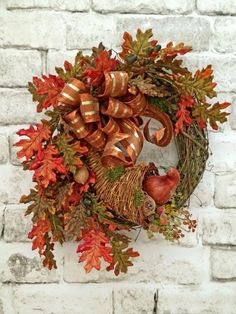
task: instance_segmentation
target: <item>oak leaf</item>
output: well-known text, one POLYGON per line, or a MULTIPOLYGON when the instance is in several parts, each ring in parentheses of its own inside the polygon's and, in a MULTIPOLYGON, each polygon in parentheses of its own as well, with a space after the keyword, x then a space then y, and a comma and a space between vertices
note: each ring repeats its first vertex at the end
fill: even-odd
POLYGON ((86 262, 86 265, 84 266, 86 273, 90 272, 94 268, 100 271, 101 263, 100 259, 103 258, 107 263, 112 263, 113 259, 110 253, 112 248, 107 244, 111 241, 105 234, 98 224, 95 220, 91 219, 89 226, 83 229, 81 235, 82 243, 78 245, 77 253, 82 253, 79 260, 81 262, 86 262))
POLYGON ((223 123, 227 121, 227 117, 230 113, 220 111, 226 109, 231 104, 227 102, 221 103, 218 102, 212 105, 212 106, 206 103, 200 105, 194 108, 193 115, 196 119, 200 128, 205 128, 207 123, 208 122, 213 129, 217 130, 218 128, 217 122, 223 123))
POLYGON ((56 145, 48 145, 44 150, 40 148, 37 155, 35 159, 31 164, 29 169, 35 171, 33 176, 33 180, 37 182, 42 186, 46 188, 49 184, 50 183, 55 183, 57 180, 56 175, 56 171, 61 174, 66 174, 67 172, 66 168, 65 167, 62 163, 63 159, 59 156, 58 158, 59 152, 55 146, 56 145))
POLYGON ((82 167, 83 163, 81 159, 82 156, 87 154, 88 152, 88 148, 79 141, 77 139, 75 142, 74 138, 68 135, 63 134, 58 137, 56 143, 58 150, 62 153, 63 159, 63 164, 74 174, 75 174, 78 168, 82 167))
POLYGON ((33 96, 33 101, 37 101, 38 103, 37 108, 37 112, 42 112, 42 110, 47 108, 52 105, 55 107, 58 105, 58 94, 60 93, 64 86, 64 82, 59 76, 51 75, 47 76, 42 74, 42 78, 34 77, 33 78, 33 83, 29 82, 29 90, 30 92, 33 96))
POLYGON ((106 72, 114 71, 118 64, 118 60, 115 59, 110 57, 110 53, 108 51, 104 50, 95 58, 95 68, 89 68, 84 71, 84 77, 92 79, 91 80, 91 84, 94 86, 99 86, 104 76, 105 71, 106 72))
POLYGON ((182 96, 177 104, 177 105, 179 108, 177 112, 176 111, 176 116, 177 120, 175 124, 175 133, 176 135, 183 131, 184 125, 184 124, 191 125, 192 123, 193 122, 191 117, 190 116, 190 112, 188 109, 188 108, 192 108, 194 101, 192 97, 188 96, 182 96))
POLYGON ((21 129, 16 133, 20 136, 26 136, 30 139, 22 139, 13 145, 18 147, 22 147, 22 149, 18 152, 17 153, 17 158, 20 158, 18 159, 25 157, 27 161, 28 160, 36 153, 44 140, 46 141, 49 140, 51 134, 51 130, 48 126, 48 125, 44 123, 41 123, 36 125, 35 127, 31 125, 28 129, 21 129))
POLYGON ((127 32, 124 33, 123 38, 124 40, 122 44, 122 52, 118 54, 124 59, 126 59, 129 55, 133 55, 137 57, 140 57, 147 56, 151 53, 149 53, 149 48, 151 48, 155 46, 157 42, 158 41, 154 40, 150 41, 150 39, 153 35, 152 31, 153 30, 149 29, 144 32, 143 32, 139 29, 138 28, 136 35, 136 40, 133 39, 131 35, 127 32))

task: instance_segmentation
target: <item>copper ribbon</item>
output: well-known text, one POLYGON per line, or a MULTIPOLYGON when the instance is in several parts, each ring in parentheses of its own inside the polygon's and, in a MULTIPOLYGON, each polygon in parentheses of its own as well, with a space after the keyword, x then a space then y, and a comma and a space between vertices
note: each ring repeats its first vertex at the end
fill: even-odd
POLYGON ((74 78, 70 79, 63 89, 58 98, 61 103, 77 108, 63 117, 74 132, 78 139, 83 139, 89 143, 95 150, 103 151, 102 156, 102 163, 106 166, 111 167, 121 163, 126 166, 133 166, 135 163, 142 149, 144 140, 142 132, 140 130, 140 116, 147 116, 160 121, 164 128, 163 134, 163 138, 152 140, 156 137, 150 136, 148 129, 148 125, 146 125, 144 134, 146 139, 160 146, 165 146, 169 144, 173 135, 173 129, 169 116, 158 109, 148 104, 145 97, 141 92, 136 95, 128 95, 128 76, 126 72, 118 71, 105 73, 105 83, 103 93, 95 97, 92 96, 84 83, 74 78))

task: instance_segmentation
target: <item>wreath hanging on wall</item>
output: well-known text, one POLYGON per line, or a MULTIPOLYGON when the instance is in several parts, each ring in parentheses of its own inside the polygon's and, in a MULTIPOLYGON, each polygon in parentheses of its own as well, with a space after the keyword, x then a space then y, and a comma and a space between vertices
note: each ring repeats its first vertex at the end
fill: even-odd
POLYGON ((22 196, 21 202, 29 205, 25 214, 32 215, 33 226, 27 237, 33 240, 32 250, 37 249, 43 258, 43 265, 49 269, 56 268, 56 262, 53 254, 54 242, 78 241, 79 262, 85 262, 85 272, 90 272, 93 268, 100 270, 102 258, 108 265, 106 270, 113 270, 116 275, 122 272, 126 273, 134 258, 140 254, 129 247, 130 239, 125 232, 140 226, 147 231, 150 237, 154 233, 160 233, 169 241, 177 240, 184 236, 183 230, 194 231, 196 227, 196 220, 191 220, 191 215, 185 204, 202 177, 208 156, 208 142, 206 128, 208 123, 213 129, 218 129, 217 123, 226 122, 228 113, 222 111, 230 105, 228 102, 209 104, 206 99, 216 97, 211 64, 193 74, 187 68, 182 66, 182 60, 176 57, 191 51, 191 47, 182 44, 174 45, 171 41, 163 49, 156 40, 151 40, 152 30, 142 31, 138 28, 135 40, 129 33, 125 32, 123 37, 122 52, 107 51, 101 42, 97 48, 93 48, 91 56, 84 56, 81 50, 76 56, 74 66, 65 60, 64 68, 56 68, 57 75, 34 77, 29 89, 37 106, 37 112, 45 111, 46 117, 41 122, 26 129, 22 129, 16 134, 27 137, 14 144, 22 149, 17 152, 17 158, 26 158, 22 163, 25 170, 33 171, 33 181, 37 183, 28 196, 22 196), (162 177, 154 163, 136 163, 143 146, 144 139, 160 147, 167 146, 174 137, 179 159, 177 168, 171 168, 162 177), (151 119, 157 120, 162 126, 154 132, 150 132, 149 123, 151 119), (143 127, 143 117, 150 118, 143 127))

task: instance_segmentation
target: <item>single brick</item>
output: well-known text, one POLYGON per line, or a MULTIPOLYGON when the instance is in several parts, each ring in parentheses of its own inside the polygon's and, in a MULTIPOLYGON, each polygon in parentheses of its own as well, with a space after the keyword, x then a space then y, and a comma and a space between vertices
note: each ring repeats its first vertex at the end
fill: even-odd
POLYGON ((0 86, 8 87, 17 86, 27 86, 27 82, 32 80, 32 76, 36 76, 40 75, 42 68, 41 55, 39 51, 33 51, 10 49, 0 49, 0 86))
POLYGON ((233 0, 223 0, 225 1, 219 0, 209 1, 201 0, 197 0, 197 6, 198 10, 202 13, 209 14, 215 14, 224 15, 222 14, 232 15, 236 14, 236 2, 233 0))
POLYGON ((52 48, 59 49, 65 47, 65 25, 64 20, 61 14, 55 14, 51 12, 37 11, 39 12, 30 11, 24 12, 26 11, 14 12, 7 13, 3 14, 0 20, 1 37, 0 38, 0 46, 9 47, 14 46, 32 48, 36 48, 45 49, 52 48), (48 29, 50 24, 50 30, 48 29))
POLYGON ((215 206, 219 208, 236 208, 236 173, 234 172, 235 173, 231 173, 223 175, 216 175, 215 198, 215 206))
POLYGON ((213 280, 216 279, 220 280, 224 279, 229 280, 236 280, 236 270, 235 266, 236 262, 236 251, 231 250, 227 249, 217 249, 213 248, 211 252, 211 273, 213 280))
POLYGON ((25 89, 10 89, 2 88, 0 91, 0 105, 1 109, 0 114, 0 125, 16 124, 38 122, 41 116, 36 112, 36 104, 32 100, 32 95, 25 89))
POLYGON ((22 242, 29 241, 28 237, 28 233, 32 228, 32 223, 30 217, 28 216, 25 217, 24 212, 25 214, 25 209, 21 208, 24 206, 8 205, 5 210, 4 229, 4 240, 8 242, 22 242))
POLYGON ((13 166, 8 164, 6 165, 1 165, 0 167, 1 179, 4 184, 0 184, 0 196, 1 202, 5 202, 14 203, 14 204, 18 203, 20 198, 22 194, 28 194, 29 190, 33 185, 32 180, 32 173, 29 171, 25 171, 19 167, 13 166))
POLYGON ((236 42, 235 34, 236 32, 236 21, 235 17, 219 17, 215 19, 214 30, 213 45, 215 50, 221 52, 235 52, 236 42))
POLYGON ((30 283, 54 282, 58 282, 60 277, 59 270, 52 270, 50 271, 42 266, 42 262, 38 255, 37 251, 31 251, 31 244, 19 244, 21 243, 14 244, 10 244, 0 243, 0 251, 5 253, 1 255, 0 264, 0 282, 30 283))
POLYGON ((198 287, 180 287, 162 286, 158 291, 158 314, 178 314, 182 313, 195 314, 200 314, 204 313, 213 314, 220 313, 235 314, 236 302, 236 284, 214 284, 207 284, 207 283, 202 286, 198 287))
POLYGON ((220 213, 220 214, 215 212, 215 208, 213 214, 205 214, 203 217, 203 244, 209 244, 216 245, 214 244, 223 245, 236 245, 236 214, 230 213, 220 213))
POLYGON ((0 164, 2 164, 6 163, 9 157, 9 145, 7 136, 3 135, 0 134, 0 164))
POLYGON ((228 135, 226 140, 226 137, 223 138, 220 134, 213 133, 209 135, 210 146, 210 150, 212 153, 209 158, 207 164, 207 169, 212 172, 217 173, 222 173, 235 171, 236 163, 236 154, 231 153, 234 152, 236 143, 234 136, 235 135, 228 135))
POLYGON ((121 314, 125 313, 129 314, 146 313, 152 313, 154 306, 154 295, 156 291, 157 290, 153 287, 144 286, 142 287, 133 286, 135 287, 131 287, 127 288, 128 287, 116 288, 114 290, 114 303, 115 313, 117 314, 121 314))
POLYGON ((117 13, 129 13, 164 14, 172 13, 175 14, 181 14, 190 12, 194 9, 195 5, 194 6, 194 1, 189 0, 185 0, 173 1, 172 0, 162 1, 157 0, 149 1, 140 0, 132 1, 120 0, 122 1, 114 0, 93 0, 92 4, 92 8, 96 11, 102 13, 108 13, 112 12, 117 13))
POLYGON ((94 313, 99 314, 113 314, 112 305, 112 288, 105 285, 70 285, 59 285, 51 284, 49 285, 28 285, 20 285, 15 287, 13 293, 13 307, 17 313, 33 313, 37 308, 37 312, 55 314, 65 314, 69 313, 84 314, 90 314, 94 313))
POLYGON ((183 42, 187 45, 191 45, 194 50, 207 50, 209 47, 209 41, 211 34, 211 30, 210 26, 209 21, 204 18, 200 17, 169 17, 135 16, 131 16, 133 17, 123 15, 125 16, 117 17, 117 33, 115 37, 117 41, 116 45, 119 46, 122 41, 121 39, 124 31, 128 31, 134 34, 137 28, 140 28, 140 25, 142 25, 142 29, 153 28, 154 38, 158 39, 160 44, 164 44, 172 41, 176 43, 183 42))
POLYGON ((105 16, 97 14, 80 14, 73 14, 70 18, 67 23, 67 49, 84 49, 99 45, 97 44, 102 41, 104 45, 110 48, 114 47, 115 43, 115 38, 118 36, 115 31, 115 20, 113 16, 105 16))
POLYGON ((7 0, 7 8, 10 9, 38 9, 40 8, 58 10, 66 10, 74 12, 75 11, 88 11, 89 9, 90 3, 89 5, 89 0, 85 0, 81 1, 73 0, 67 1, 69 0, 59 0, 61 1, 55 0, 36 0, 32 1, 26 0, 21 0, 20 2, 17 0, 7 0))

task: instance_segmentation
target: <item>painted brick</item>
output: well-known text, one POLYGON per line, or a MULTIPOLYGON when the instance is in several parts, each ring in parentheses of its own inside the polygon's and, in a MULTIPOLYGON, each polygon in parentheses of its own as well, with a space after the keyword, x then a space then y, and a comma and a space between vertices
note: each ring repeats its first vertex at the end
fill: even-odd
POLYGON ((229 280, 236 280, 236 270, 235 266, 236 260, 236 251, 231 250, 227 249, 212 249, 211 254, 211 273, 213 280, 216 279, 220 280, 224 279, 229 280))
POLYGON ((117 46, 120 45, 123 32, 126 31, 131 32, 133 35, 136 29, 142 27, 143 30, 149 28, 153 28, 154 38, 157 38, 161 45, 170 41, 176 42, 183 42, 187 45, 192 45, 194 50, 207 50, 209 47, 209 41, 211 34, 211 30, 210 26, 209 21, 204 18, 200 17, 171 17, 135 16, 124 16, 120 17, 117 17, 117 34, 115 38, 117 38, 117 46))
POLYGON ((67 37, 67 49, 83 49, 90 48, 97 45, 102 41, 104 45, 110 48, 115 46, 115 42, 114 41, 117 36, 115 29, 115 20, 113 16, 106 16, 95 14, 75 14, 68 20, 67 37))
POLYGON ((216 180, 215 199, 215 203, 216 207, 221 208, 236 208, 236 173, 228 173, 230 174, 222 175, 216 175, 216 180))
POLYGON ((232 107, 231 109, 232 111, 230 117, 230 125, 233 130, 236 130, 236 97, 233 97, 232 103, 232 107))
POLYGON ((0 240, 1 238, 3 229, 4 217, 5 206, 4 205, 0 205, 0 240))
POLYGON ((10 89, 2 88, 0 91, 0 104, 1 108, 0 115, 0 124, 2 125, 27 123, 38 122, 40 118, 40 115, 36 113, 36 105, 37 104, 33 103, 31 94, 25 89, 10 89))
POLYGON ((32 76, 36 76, 40 75, 42 68, 41 56, 40 52, 36 51, 31 51, 11 49, 0 49, 0 61, 1 59, 0 68, 0 86, 7 87, 22 86, 27 86, 28 81, 31 81, 32 76))
POLYGON ((112 314, 112 289, 108 287, 104 286, 102 288, 96 285, 87 286, 81 285, 61 285, 59 290, 57 285, 51 284, 49 285, 35 285, 31 286, 27 285, 22 285, 14 288, 13 295, 13 308, 20 314, 31 314, 35 311, 47 314, 67 314, 71 313, 82 314, 89 314, 93 313, 100 314, 112 314))
POLYGON ((228 171, 230 172, 234 171, 234 170, 236 166, 236 154, 233 153, 235 149, 235 146, 236 142, 233 134, 232 133, 232 137, 228 135, 229 136, 220 136, 220 134, 212 133, 213 134, 209 134, 210 147, 210 151, 212 151, 212 155, 209 158, 207 164, 207 169, 212 172, 217 173, 223 173, 228 171))
POLYGON ((143 286, 145 287, 137 287, 137 285, 133 286, 135 287, 123 288, 119 288, 114 290, 114 300, 115 300, 114 304, 115 314, 121 314, 125 313, 127 314, 148 313, 152 313, 154 306, 154 293, 156 292, 155 288, 151 287, 143 286))
POLYGON ((112 272, 106 272, 104 266, 102 272, 93 271, 86 275, 82 265, 78 264, 78 256, 76 253, 76 245, 68 244, 65 247, 65 256, 64 279, 67 282, 103 282, 112 280, 115 282, 121 281, 122 282, 135 282, 164 283, 193 284, 197 285, 201 283, 207 275, 208 270, 207 266, 208 260, 208 250, 203 249, 191 248, 176 247, 164 242, 164 246, 162 246, 157 243, 151 243, 144 245, 137 243, 133 246, 139 251, 140 256, 134 260, 134 265, 129 270, 127 274, 123 274, 118 277, 115 277, 112 272))
POLYGON ((9 47, 13 46, 16 47, 39 48, 44 49, 53 48, 57 49, 65 47, 65 25, 63 17, 59 14, 54 14, 51 12, 30 12, 12 12, 3 14, 0 18, 1 37, 0 38, 0 46, 9 47))
POLYGON ((103 13, 117 12, 118 13, 128 13, 163 14, 173 13, 174 14, 181 14, 191 12, 195 6, 193 1, 189 0, 183 0, 175 1, 171 0, 163 1, 153 0, 155 1, 133 0, 128 1, 122 0, 123 1, 115 0, 93 0, 92 4, 92 8, 96 11, 103 13))
POLYGON ((39 257, 37 252, 32 252, 30 244, 9 244, 1 243, 0 246, 2 253, 4 250, 4 255, 1 256, 0 265, 0 282, 30 283, 54 282, 58 282, 60 277, 59 270, 54 270, 50 271, 42 266, 42 263, 39 257))
POLYGON ((89 8, 89 0, 85 0, 81 1, 73 0, 68 1, 66 0, 36 0, 32 1, 26 0, 21 0, 20 2, 17 0, 7 0, 7 8, 10 9, 36 9, 40 8, 45 9, 62 10, 75 11, 87 11, 89 8))
POLYGON ((236 69, 236 57, 232 55, 225 54, 210 54, 202 53, 200 54, 190 53, 184 56, 185 63, 192 71, 196 71, 197 69, 205 67, 210 64, 212 64, 214 71, 214 77, 217 84, 216 90, 224 92, 234 92, 236 88, 236 84, 234 76, 236 69))
POLYGON ((200 12, 206 14, 232 15, 236 14, 236 2, 233 0, 223 0, 225 1, 219 0, 209 1, 201 0, 197 0, 197 7, 200 12))
POLYGON ((236 245, 236 215, 232 213, 222 213, 220 214, 216 212, 216 208, 215 210, 214 208, 212 214, 207 214, 203 216, 203 243, 205 244, 209 244, 216 245, 214 244, 223 245, 236 245))
POLYGON ((63 67, 64 62, 65 60, 70 62, 74 65, 74 61, 77 51, 53 51, 49 50, 47 56, 47 73, 53 74, 57 72, 55 72, 55 67, 63 67))
POLYGON ((3 164, 7 162, 9 155, 9 146, 8 139, 5 135, 1 135, 0 133, 0 148, 1 146, 0 155, 0 164, 3 164))
POLYGON ((214 32, 213 45, 215 50, 221 52, 235 52, 236 41, 235 37, 236 27, 236 18, 234 17, 220 17, 216 19, 214 26, 214 32))
POLYGON ((4 229, 4 240, 8 242, 22 242, 29 241, 28 237, 27 236, 32 227, 32 223, 30 218, 29 216, 25 217, 24 215, 25 209, 21 208, 24 206, 8 205, 5 210, 4 229))
POLYGON ((224 284, 222 287, 222 284, 210 284, 203 287, 163 287, 159 289, 158 314, 178 314, 182 313, 195 314, 201 314, 205 313, 212 314, 221 313, 234 314, 236 305, 236 284, 224 284))
POLYGON ((0 165, 1 180, 0 185, 0 196, 1 202, 18 203, 20 198, 22 194, 28 194, 30 187, 32 187, 33 186, 32 181, 32 173, 24 171, 19 167, 17 167, 9 165, 0 165))

